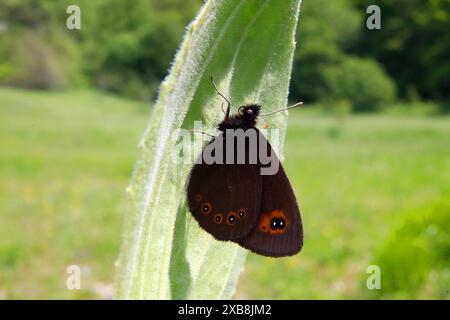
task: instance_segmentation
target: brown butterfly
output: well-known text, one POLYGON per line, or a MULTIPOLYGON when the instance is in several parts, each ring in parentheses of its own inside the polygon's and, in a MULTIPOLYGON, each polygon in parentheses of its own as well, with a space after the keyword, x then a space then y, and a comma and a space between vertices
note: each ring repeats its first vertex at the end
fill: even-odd
MULTIPOLYGON (((303 242, 303 233, 300 213, 293 190, 283 168, 271 146, 264 136, 255 126, 261 111, 261 105, 253 104, 241 106, 236 114, 230 115, 230 102, 218 90, 213 80, 211 79, 216 92, 227 101, 228 105, 224 119, 218 126, 219 133, 205 147, 190 174, 187 190, 189 208, 201 227, 219 240, 236 242, 243 247, 261 255, 275 257, 294 255, 301 250, 303 242), (276 171, 263 159, 277 162, 276 171)), ((264 115, 288 109, 284 108, 264 115)), ((299 103, 288 108, 296 107, 299 103)))

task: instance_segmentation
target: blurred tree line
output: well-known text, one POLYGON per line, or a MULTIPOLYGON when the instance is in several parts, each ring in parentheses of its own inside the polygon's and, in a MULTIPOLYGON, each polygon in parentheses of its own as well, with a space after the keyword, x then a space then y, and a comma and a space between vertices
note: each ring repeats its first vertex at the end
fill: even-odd
MULTIPOLYGON (((194 16, 201 4, 202 0, 77 0, 1 0, 0 5, 0 84, 33 88, 52 89, 79 86, 91 86, 139 99, 149 99, 155 96, 159 83, 165 76, 188 23, 194 16), (81 30, 66 30, 67 6, 77 4, 81 9, 81 30)), ((450 50, 450 0, 379 0, 375 3, 381 7, 381 30, 367 30, 366 25, 366 8, 373 2, 366 0, 303 0, 291 88, 291 99, 309 102, 319 102, 328 106, 340 105, 358 111, 376 110, 396 100, 433 100, 448 109, 450 62, 447 55, 450 50)))

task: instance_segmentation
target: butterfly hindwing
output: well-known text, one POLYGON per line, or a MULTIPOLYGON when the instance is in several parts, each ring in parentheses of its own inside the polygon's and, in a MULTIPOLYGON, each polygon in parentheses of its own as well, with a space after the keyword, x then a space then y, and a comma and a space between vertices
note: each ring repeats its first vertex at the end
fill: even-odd
MULTIPOLYGON (((292 255, 300 251, 303 244, 303 234, 301 218, 295 195, 289 181, 280 162, 277 172, 273 175, 261 175, 262 190, 260 215, 254 229, 245 237, 236 241, 242 246, 249 249, 254 252, 263 255, 276 257, 292 255)), ((268 142, 270 152, 274 152, 271 148, 268 142)))
MULTIPOLYGON (((241 238, 245 236, 252 230, 256 223, 260 211, 261 201, 261 178, 259 174, 259 169, 257 164, 235 164, 217 163, 207 164, 203 162, 195 164, 191 172, 187 190, 189 207, 194 217, 198 222, 200 226, 219 240, 233 240, 241 238)), ((214 139, 210 144, 221 143, 225 140, 222 134, 214 139)), ((206 147, 201 156, 204 159, 206 147)))

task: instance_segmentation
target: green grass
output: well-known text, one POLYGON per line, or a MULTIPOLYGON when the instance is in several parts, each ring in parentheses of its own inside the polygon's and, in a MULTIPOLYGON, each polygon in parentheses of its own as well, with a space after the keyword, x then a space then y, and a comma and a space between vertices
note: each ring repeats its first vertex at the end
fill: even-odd
MULTIPOLYGON (((131 174, 136 152, 136 145, 149 117, 148 105, 88 91, 53 93, 28 91, 2 88, 0 92, 0 298, 101 298, 110 295, 114 269, 113 265, 118 252, 125 201, 125 190, 131 174), (77 263, 83 269, 82 290, 66 290, 66 266, 77 263)), ((380 247, 384 248, 389 234, 408 212, 431 207, 438 201, 450 203, 450 117, 367 115, 338 118, 308 110, 296 110, 291 113, 285 148, 285 167, 298 197, 304 223, 305 245, 302 253, 292 258, 272 259, 250 254, 238 287, 237 298, 371 298, 371 293, 365 286, 367 265, 372 264, 380 247)), ((427 298, 439 297, 439 291, 427 288, 427 298)))
POLYGON ((121 235, 121 225, 124 209, 125 189, 131 174, 138 139, 143 130, 148 117, 148 109, 145 105, 89 92, 47 93, 2 89, 0 93, 0 246, 0 294, 9 298, 82 298, 99 297, 110 286, 121 235), (66 267, 71 264, 79 264, 83 269, 82 286, 85 290, 66 290, 66 267))

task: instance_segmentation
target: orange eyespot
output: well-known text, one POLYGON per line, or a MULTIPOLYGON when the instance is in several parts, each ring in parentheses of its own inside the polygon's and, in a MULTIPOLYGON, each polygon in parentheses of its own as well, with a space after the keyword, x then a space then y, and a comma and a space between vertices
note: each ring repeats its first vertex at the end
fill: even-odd
POLYGON ((259 230, 263 232, 268 232, 271 234, 283 234, 287 230, 289 222, 282 210, 275 210, 267 214, 266 212, 262 214, 258 224, 259 230))
POLYGON ((238 210, 237 213, 238 218, 241 219, 246 217, 246 213, 245 209, 242 209, 242 208, 238 210))
POLYGON ((211 212, 212 208, 211 204, 208 202, 201 204, 201 209, 202 213, 207 214, 209 214, 211 212))
POLYGON ((214 215, 213 219, 216 224, 218 224, 222 223, 223 219, 223 215, 220 213, 218 213, 214 215))
POLYGON ((202 197, 201 194, 196 194, 195 198, 197 202, 198 201, 201 201, 202 197))
POLYGON ((229 225, 233 225, 236 221, 237 220, 236 213, 234 211, 230 211, 227 216, 227 224, 229 225))

